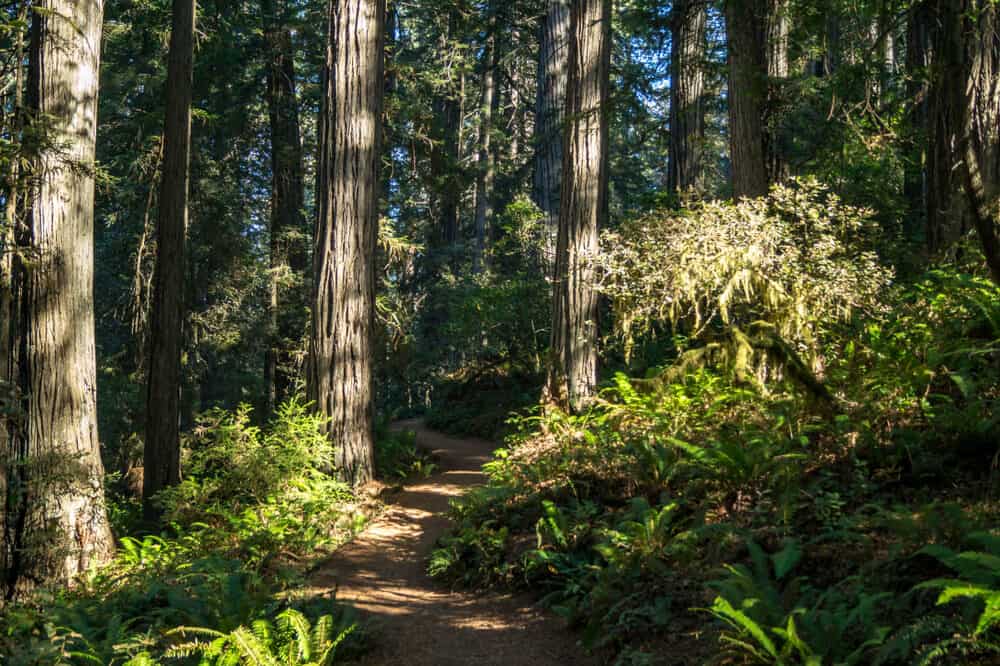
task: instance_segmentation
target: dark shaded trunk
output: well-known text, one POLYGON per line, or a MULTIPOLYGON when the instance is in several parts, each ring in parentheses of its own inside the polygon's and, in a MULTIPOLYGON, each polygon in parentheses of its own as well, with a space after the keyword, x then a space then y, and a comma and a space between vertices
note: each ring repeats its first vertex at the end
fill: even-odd
POLYGON ((787 46, 788 32, 786 0, 725 0, 726 31, 728 36, 730 144, 733 190, 735 198, 758 197, 766 194, 771 183, 784 177, 786 170, 777 133, 773 131, 774 116, 778 103, 774 81, 788 74, 787 46))
POLYGON ((381 157, 385 1, 381 0, 329 0, 329 41, 323 98, 321 148, 319 167, 319 211, 314 254, 314 293, 309 384, 309 395, 322 415, 328 419, 327 433, 336 451, 335 463, 342 476, 357 484, 373 478, 373 397, 372 374, 375 280, 375 248, 378 226, 379 169, 381 157))
POLYGON ((454 246, 459 242, 460 204, 465 181, 460 168, 462 156, 462 123, 464 112, 465 69, 450 52, 450 41, 459 35, 460 12, 453 8, 449 13, 446 27, 442 30, 438 43, 440 54, 448 59, 447 77, 442 89, 434 100, 434 115, 431 129, 433 145, 430 155, 433 193, 436 201, 439 233, 435 235, 436 244, 454 253, 454 246))
POLYGON ((704 2, 700 0, 685 0, 675 2, 671 17, 672 46, 671 51, 670 128, 670 141, 668 159, 667 188, 673 193, 698 189, 702 170, 702 156, 705 132, 703 95, 705 83, 703 60, 706 46, 705 41, 706 16, 704 2))
POLYGON ((553 301, 553 320, 549 369, 543 402, 565 409, 580 410, 594 397, 598 376, 597 349, 598 299, 593 282, 593 270, 589 260, 599 249, 598 228, 607 214, 608 194, 608 108, 610 57, 611 0, 574 0, 572 4, 566 107, 566 120, 562 186, 557 244, 553 301))
POLYGON ((564 112, 568 71, 570 16, 570 0, 549 0, 546 12, 541 19, 539 27, 539 53, 534 134, 535 151, 533 185, 533 199, 543 214, 545 227, 544 264, 550 273, 554 268, 558 229, 562 162, 564 112))
POLYGON ((9 485, 0 552, 1 586, 5 599, 20 597, 42 583, 67 583, 89 566, 106 560, 114 548, 105 509, 102 466, 97 431, 94 296, 94 174, 99 66, 103 4, 98 0, 83 2, 50 0, 35 4, 27 93, 31 120, 45 118, 43 129, 48 140, 30 157, 32 181, 26 193, 26 214, 12 238, 19 250, 11 265, 11 314, 6 366, 10 369, 16 393, 18 418, 10 423, 1 451, 9 485))
POLYGON ((293 392, 296 378, 299 374, 299 363, 295 354, 304 332, 306 305, 306 273, 308 269, 308 232, 304 212, 303 158, 296 87, 296 74, 291 32, 285 23, 285 7, 273 0, 262 0, 267 64, 267 99, 270 129, 272 184, 270 234, 270 342, 266 360, 269 413, 293 392))
POLYGON ((159 513, 152 500, 159 491, 180 482, 179 410, 181 379, 181 355, 184 302, 185 249, 188 218, 188 204, 195 4, 193 0, 174 0, 168 62, 165 126, 163 144, 163 160, 156 231, 157 249, 151 310, 150 355, 147 395, 147 410, 144 455, 143 499, 145 520, 154 521, 159 513))
POLYGON ((908 16, 906 28, 906 85, 907 111, 903 150, 905 158, 903 186, 907 209, 904 231, 908 239, 915 239, 922 235, 926 210, 926 185, 925 164, 927 151, 928 93, 929 39, 928 10, 925 3, 921 3, 912 8, 908 16))

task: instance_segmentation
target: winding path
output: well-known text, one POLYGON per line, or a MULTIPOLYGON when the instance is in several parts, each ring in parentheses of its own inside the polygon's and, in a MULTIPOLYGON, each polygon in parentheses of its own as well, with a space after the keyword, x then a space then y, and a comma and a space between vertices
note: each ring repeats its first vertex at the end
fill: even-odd
POLYGON ((427 559, 438 537, 447 530, 449 500, 486 480, 479 468, 490 459, 495 445, 482 440, 450 438, 424 428, 420 422, 407 422, 400 425, 416 431, 419 445, 432 451, 439 459, 439 473, 402 491, 383 516, 349 544, 342 548, 314 574, 312 584, 319 588, 337 588, 337 598, 357 608, 375 631, 374 650, 361 661, 365 665, 422 666, 532 665, 537 666, 570 664, 581 666, 598 662, 584 655, 562 621, 534 607, 530 598, 492 593, 482 594, 466 591, 451 591, 429 577, 426 571, 427 559))

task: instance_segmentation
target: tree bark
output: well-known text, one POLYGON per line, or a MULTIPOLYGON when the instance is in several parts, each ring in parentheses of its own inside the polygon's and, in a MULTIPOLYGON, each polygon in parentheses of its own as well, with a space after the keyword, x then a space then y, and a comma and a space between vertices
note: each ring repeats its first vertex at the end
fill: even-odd
POLYGON ((705 51, 706 10, 702 0, 683 0, 674 3, 671 16, 672 45, 671 50, 670 125, 670 140, 668 158, 667 189, 674 193, 698 189, 701 177, 703 144, 705 136, 704 105, 703 101, 705 78, 702 62, 705 51))
POLYGON ((267 66, 267 100, 269 115, 272 176, 270 235, 270 341, 266 362, 269 414, 281 402, 289 397, 294 388, 297 363, 294 354, 302 334, 306 307, 304 278, 308 268, 307 230, 304 209, 303 158, 296 87, 296 74, 291 32, 285 23, 284 1, 262 0, 267 66))
POLYGON ((904 169, 904 198, 907 204, 906 226, 905 233, 908 238, 915 239, 921 235, 926 211, 926 185, 925 162, 926 158, 928 110, 929 20, 926 3, 922 2, 913 7, 908 16, 906 30, 906 87, 907 111, 903 150, 905 156, 904 169))
POLYGON ((432 120, 432 131, 431 169, 434 193, 437 204, 439 233, 434 235, 438 244, 453 251, 459 240, 460 202, 465 183, 460 168, 462 156, 462 124, 464 113, 465 68, 452 51, 451 41, 459 36, 461 18, 457 9, 452 8, 448 15, 447 23, 439 35, 438 48, 440 56, 447 59, 446 80, 443 87, 434 100, 434 116, 432 120))
POLYGON ((543 214, 545 227, 543 257, 547 270, 550 274, 554 269, 559 222, 559 213, 563 148, 563 129, 568 69, 570 17, 570 0, 549 0, 546 11, 539 24, 539 51, 534 136, 535 150, 533 188, 533 199, 543 214))
MULTIPOLYGON (((473 274, 480 274, 484 269, 487 234, 487 223, 492 214, 492 195, 495 167, 492 143, 493 122, 495 103, 495 76, 497 61, 496 39, 495 35, 497 24, 495 13, 490 18, 483 55, 483 67, 481 83, 481 96, 479 120, 478 161, 476 189, 475 232, 475 244, 473 258, 473 274)), ((495 8, 491 3, 488 11, 495 12, 495 8)))
POLYGON ((375 247, 378 225, 379 172, 383 91, 384 0, 330 0, 326 82, 324 90, 320 164, 320 205, 314 256, 315 278, 309 385, 310 396, 320 413, 328 419, 327 433, 336 450, 336 467, 350 482, 363 483, 373 478, 373 405, 372 372, 375 276, 375 247))
POLYGON ((152 522, 159 516, 153 500, 158 491, 180 482, 179 412, 181 379, 181 352, 184 303, 185 248, 188 219, 188 207, 195 0, 173 0, 172 22, 169 48, 163 156, 156 234, 157 247, 151 315, 149 372, 147 390, 147 411, 144 450, 143 502, 145 520, 152 522))
POLYGON ((28 100, 32 119, 49 138, 32 158, 32 182, 27 193, 27 216, 14 235, 19 250, 12 267, 13 303, 12 340, 7 361, 14 372, 20 414, 3 441, 3 455, 7 464, 10 502, 5 507, 0 564, 3 594, 8 599, 22 596, 40 583, 67 583, 91 565, 107 560, 114 548, 106 514, 97 427, 94 298, 94 172, 100 51, 103 5, 101 1, 48 0, 37 4, 32 30, 28 100))
POLYGON ((570 31, 563 172, 553 298, 553 320, 549 369, 543 402, 565 409, 580 410, 594 397, 598 377, 597 349, 598 301, 590 259, 599 249, 598 228, 607 215, 608 195, 608 114, 611 0, 573 0, 570 31))
POLYGON ((970 213, 985 256, 987 266, 995 283, 1000 284, 1000 183, 1000 18, 997 6, 989 0, 963 0, 961 9, 964 76, 949 79, 954 108, 958 109, 962 124, 958 149, 964 188, 970 213))
POLYGON ((772 181, 782 178, 785 170, 777 135, 769 131, 769 119, 776 106, 775 90, 772 85, 773 77, 784 77, 788 74, 787 45, 788 32, 786 0, 725 0, 726 27, 728 38, 730 140, 734 198, 751 198, 766 195, 772 181))

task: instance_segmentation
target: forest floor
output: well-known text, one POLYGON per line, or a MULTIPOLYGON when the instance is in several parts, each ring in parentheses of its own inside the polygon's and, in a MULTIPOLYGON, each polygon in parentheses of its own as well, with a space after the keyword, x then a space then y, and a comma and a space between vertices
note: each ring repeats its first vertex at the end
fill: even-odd
POLYGON ((491 458, 496 445, 485 440, 452 438, 427 429, 419 420, 399 424, 417 433, 417 444, 432 453, 438 461, 438 472, 396 494, 384 514, 353 541, 343 547, 315 572, 311 580, 317 594, 336 589, 337 599, 355 607, 374 635, 373 650, 360 661, 366 665, 388 665, 425 666, 591 664, 599 662, 584 655, 563 621, 534 606, 530 596, 450 590, 427 574, 427 560, 437 540, 448 528, 449 500, 486 481, 480 467, 491 458))

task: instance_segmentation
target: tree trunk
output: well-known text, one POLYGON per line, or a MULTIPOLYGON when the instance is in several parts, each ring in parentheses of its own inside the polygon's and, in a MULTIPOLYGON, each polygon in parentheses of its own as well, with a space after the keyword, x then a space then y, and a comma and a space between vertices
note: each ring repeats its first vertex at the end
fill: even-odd
POLYGON ((285 23, 285 7, 273 0, 262 0, 267 67, 267 99, 269 114, 272 172, 271 222, 270 229, 270 342, 266 360, 269 414, 282 401, 288 398, 294 388, 297 364, 294 353, 301 338, 306 301, 304 280, 308 265, 307 232, 304 210, 303 156, 296 93, 296 75, 291 32, 285 23))
POLYGON ((776 90, 772 83, 775 78, 782 78, 788 75, 787 45, 788 31, 786 0, 725 0, 726 29, 728 37, 730 138, 734 198, 753 198, 767 194, 770 183, 784 177, 785 169, 777 134, 770 131, 768 126, 777 105, 776 90))
POLYGON ((904 198, 907 205, 906 225, 905 232, 908 239, 915 239, 921 235, 926 209, 926 181, 925 170, 928 112, 928 89, 927 80, 929 60, 928 15, 926 4, 921 3, 912 8, 908 16, 906 31, 906 85, 907 111, 903 150, 905 156, 904 169, 904 198))
POLYGON ((593 270, 588 260, 598 251, 598 227, 607 214, 608 194, 608 111, 611 7, 610 0, 572 0, 563 172, 556 257, 550 365, 543 401, 564 409, 581 410, 594 396, 597 383, 597 352, 598 298, 593 283, 593 270))
POLYGON ((962 162, 963 183, 971 216, 994 282, 1000 284, 1000 146, 1000 18, 997 6, 988 0, 963 0, 961 10, 962 24, 964 76, 950 79, 954 107, 960 111, 962 125, 959 144, 959 157, 962 162))
POLYGON ((675 2, 671 16, 672 47, 671 52, 670 129, 667 183, 668 190, 675 193, 699 188, 701 178, 703 145, 705 136, 704 107, 703 101, 705 78, 702 62, 705 52, 706 13, 704 4, 699 0, 685 0, 675 2))
POLYGON ((168 62, 165 126, 163 144, 163 161, 157 219, 157 250, 151 313, 149 373, 147 391, 147 409, 143 488, 144 515, 147 521, 154 521, 159 514, 152 501, 158 491, 180 482, 179 405, 180 401, 182 328, 184 315, 185 244, 188 219, 188 205, 195 0, 174 0, 168 62))
POLYGON ((315 279, 309 386, 310 396, 323 416, 329 419, 327 433, 336 449, 336 466, 347 479, 358 484, 373 478, 373 404, 372 371, 375 277, 375 247, 378 225, 379 174, 383 88, 383 46, 384 0, 330 0, 326 84, 324 90, 320 164, 320 204, 314 258, 315 279))
POLYGON ((14 370, 20 415, 2 445, 13 502, 7 505, 0 562, 4 597, 17 598, 42 582, 69 582, 90 565, 106 560, 114 549, 105 509, 102 466, 97 431, 95 333, 93 279, 94 174, 99 66, 103 4, 99 1, 49 0, 38 4, 33 23, 28 94, 33 118, 45 118, 46 143, 33 157, 33 181, 27 195, 27 214, 14 239, 20 249, 12 268, 14 320, 8 362, 14 370))
MULTIPOLYGON (((483 63, 480 111, 478 168, 477 172, 475 226, 475 245, 473 259, 473 274, 480 274, 484 269, 487 234, 487 224, 492 212, 493 183, 495 174, 494 156, 491 145, 495 102, 495 76, 497 60, 495 35, 497 22, 494 14, 490 19, 483 56, 483 63)), ((491 5, 488 11, 495 12, 495 8, 491 5)))
POLYGON ((439 223, 439 232, 434 239, 442 246, 454 252, 454 246, 459 242, 460 204, 464 183, 460 168, 462 156, 462 123, 464 112, 465 69, 451 49, 450 41, 457 38, 460 32, 459 23, 461 18, 458 11, 454 8, 449 12, 447 24, 439 36, 438 51, 451 64, 446 68, 447 76, 443 88, 434 100, 434 115, 431 128, 433 144, 431 152, 431 170, 439 223))
POLYGON ((556 245, 558 234, 561 174, 563 154, 563 128, 568 68, 570 17, 570 0, 549 0, 546 13, 541 19, 539 29, 539 53, 534 135, 535 151, 533 189, 534 201, 544 215, 543 222, 545 226, 544 264, 550 274, 554 268, 556 245))

